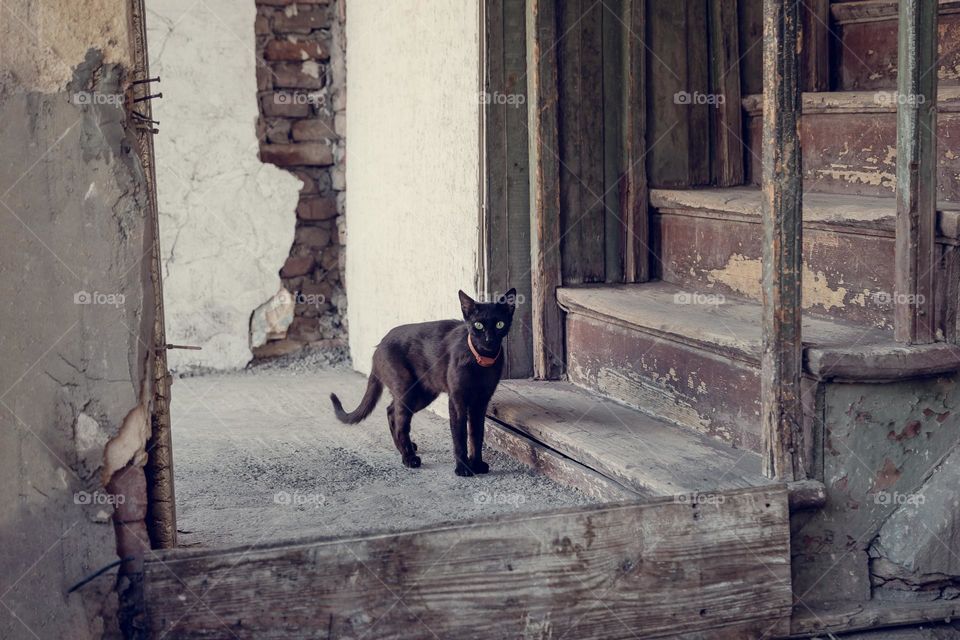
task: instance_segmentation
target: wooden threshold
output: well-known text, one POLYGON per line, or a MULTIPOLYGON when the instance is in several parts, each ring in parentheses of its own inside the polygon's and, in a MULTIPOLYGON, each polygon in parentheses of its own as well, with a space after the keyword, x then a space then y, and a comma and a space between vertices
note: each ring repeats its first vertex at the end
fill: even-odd
POLYGON ((169 550, 153 554, 144 565, 143 602, 148 638, 302 638, 306 637, 407 639, 440 638, 553 638, 607 639, 700 637, 723 638, 771 637, 789 635, 791 610, 790 539, 787 491, 782 487, 764 487, 725 492, 721 504, 687 504, 668 498, 466 521, 408 531, 246 546, 222 550, 169 550))

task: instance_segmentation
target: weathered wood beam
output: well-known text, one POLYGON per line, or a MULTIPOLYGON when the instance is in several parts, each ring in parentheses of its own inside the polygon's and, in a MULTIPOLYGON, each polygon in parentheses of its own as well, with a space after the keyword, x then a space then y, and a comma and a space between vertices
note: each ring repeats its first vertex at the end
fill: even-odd
POLYGON ((647 112, 646 53, 646 0, 623 0, 623 17, 624 27, 622 56, 623 60, 623 92, 624 174, 622 183, 624 207, 624 282, 647 282, 650 278, 650 259, 649 202, 646 159, 647 112))
POLYGON ((740 64, 738 29, 738 0, 709 0, 710 62, 710 90, 717 101, 711 112, 714 131, 712 142, 712 176, 714 184, 723 187, 744 184, 744 158, 745 146, 743 142, 740 64))
POLYGON ((934 281, 936 262, 935 234, 936 220, 936 155, 937 35, 938 4, 929 0, 901 0, 899 17, 898 68, 898 97, 896 187, 897 208, 895 258, 896 263, 894 313, 896 341, 912 344, 925 344, 936 341, 936 323, 934 281))
POLYGON ((562 637, 589 640, 694 637, 735 638, 782 637, 790 632, 791 594, 788 496, 784 487, 776 486, 702 495, 703 502, 667 498, 466 521, 403 532, 263 544, 232 549, 177 550, 162 552, 145 564, 146 637, 185 638, 380 638, 384 639, 562 637))
POLYGON ((538 379, 557 379, 563 374, 563 318, 556 300, 556 290, 561 284, 560 233, 560 191, 558 145, 558 85, 556 39, 556 2, 552 0, 527 0, 526 34, 527 42, 528 148, 530 171, 531 243, 532 290, 533 364, 534 377, 538 379))
POLYGON ((801 375, 802 367, 801 323, 802 201, 801 152, 799 130, 801 111, 799 52, 800 3, 777 0, 763 0, 764 37, 763 42, 763 145, 762 162, 763 230, 764 234, 762 287, 763 291, 761 377, 761 406, 763 471, 769 477, 790 481, 800 479, 803 473, 799 452, 802 429, 801 375))
MULTIPOLYGON (((150 437, 147 443, 147 461, 144 469, 147 485, 148 508, 146 522, 151 544, 154 548, 166 549, 176 547, 177 535, 170 405, 170 386, 172 381, 167 366, 165 323, 158 208, 157 201, 156 165, 152 132, 145 129, 137 129, 137 150, 148 185, 148 202, 146 213, 149 219, 147 227, 151 242, 150 273, 154 299, 152 312, 154 349, 151 359, 151 373, 153 377, 153 402, 150 437)), ((133 27, 133 42, 134 66, 144 78, 149 78, 149 59, 146 29, 146 10, 144 0, 134 0, 131 4, 131 23, 133 27)), ((150 101, 145 101, 140 109, 148 118, 152 116, 150 101)))
MULTIPOLYGON (((485 193, 483 247, 485 291, 489 299, 495 299, 514 286, 525 301, 530 299, 530 221, 528 175, 527 104, 516 99, 526 93, 525 17, 526 7, 521 3, 498 0, 484 0, 483 7, 485 30, 484 90, 488 96, 483 105, 483 126, 485 193)), ((506 340, 504 378, 529 378, 533 371, 533 354, 530 304, 517 306, 512 329, 506 340)))

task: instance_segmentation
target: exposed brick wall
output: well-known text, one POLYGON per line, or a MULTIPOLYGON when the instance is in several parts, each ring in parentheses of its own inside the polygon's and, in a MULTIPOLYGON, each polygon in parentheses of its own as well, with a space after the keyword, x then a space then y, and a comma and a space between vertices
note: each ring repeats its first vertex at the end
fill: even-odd
POLYGON ((260 112, 258 127, 261 160, 289 170, 304 181, 298 206, 295 239, 280 275, 286 290, 298 295, 293 321, 284 340, 274 341, 254 351, 256 356, 266 357, 294 352, 306 345, 332 348, 346 343, 346 299, 344 291, 344 236, 345 168, 344 163, 346 91, 345 80, 344 0, 256 0, 257 77, 260 112))

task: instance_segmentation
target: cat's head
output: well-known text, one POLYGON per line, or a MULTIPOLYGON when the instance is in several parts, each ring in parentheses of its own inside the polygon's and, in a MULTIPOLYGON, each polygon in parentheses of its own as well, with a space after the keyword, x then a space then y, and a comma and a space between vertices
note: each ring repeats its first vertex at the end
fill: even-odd
POLYGON ((516 304, 516 290, 512 288, 493 303, 483 303, 477 302, 461 290, 458 292, 463 316, 474 345, 482 354, 492 356, 499 352, 502 341, 509 332, 516 304))

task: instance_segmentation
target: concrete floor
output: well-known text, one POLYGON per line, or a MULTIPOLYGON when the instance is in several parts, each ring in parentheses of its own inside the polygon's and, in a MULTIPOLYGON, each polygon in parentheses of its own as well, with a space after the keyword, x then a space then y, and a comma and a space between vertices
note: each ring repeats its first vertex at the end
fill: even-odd
POLYGON ((335 419, 327 395, 336 391, 348 410, 354 408, 364 392, 366 378, 347 369, 296 366, 175 379, 172 389, 172 418, 179 541, 182 546, 242 545, 307 536, 348 535, 371 531, 410 529, 438 523, 515 512, 533 512, 590 503, 595 500, 534 473, 516 461, 488 448, 484 456, 492 468, 489 475, 464 479, 455 475, 448 423, 428 409, 414 416, 412 433, 424 465, 417 470, 403 467, 386 426, 387 391, 374 413, 359 425, 343 425, 335 419))

